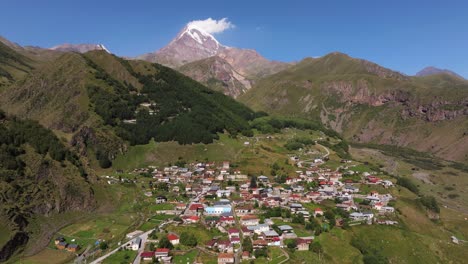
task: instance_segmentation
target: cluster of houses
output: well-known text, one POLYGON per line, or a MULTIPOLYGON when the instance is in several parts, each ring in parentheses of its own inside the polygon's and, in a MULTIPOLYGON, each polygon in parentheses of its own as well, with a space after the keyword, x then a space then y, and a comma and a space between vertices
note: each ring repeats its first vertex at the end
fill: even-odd
MULTIPOLYGON (((237 245, 242 243, 241 238, 251 238, 254 250, 271 246, 284 246, 285 239, 296 239, 297 250, 307 250, 314 237, 298 237, 290 225, 281 225, 276 227, 271 219, 260 220, 257 214, 262 207, 279 207, 289 210, 292 215, 300 215, 307 219, 312 216, 316 217, 324 215, 323 209, 316 208, 311 211, 303 206, 308 203, 320 204, 325 200, 332 200, 336 202, 335 206, 349 213, 350 220, 357 224, 363 223, 392 225, 397 223, 384 217, 394 213, 395 209, 388 203, 395 198, 388 194, 380 194, 374 190, 369 193, 363 193, 359 190, 362 185, 392 187, 393 183, 368 173, 363 173, 359 181, 353 180, 357 177, 346 177, 349 173, 331 169, 317 165, 297 171, 295 176, 287 178, 284 183, 271 182, 273 178, 261 175, 256 178, 256 186, 252 186, 250 178, 238 170, 230 168, 229 162, 224 162, 219 166, 211 162, 190 164, 185 168, 174 166, 166 167, 161 170, 154 167, 136 170, 137 173, 150 173, 155 181, 169 184, 170 192, 182 192, 197 199, 189 203, 175 202, 175 212, 179 213, 184 224, 202 223, 206 228, 216 228, 225 233, 224 237, 212 239, 205 244, 206 249, 219 252, 218 263, 234 263, 237 245)), ((140 256, 144 259, 157 258, 162 262, 170 260, 169 249, 158 249, 153 252, 145 252, 140 256)), ((166 196, 159 196, 155 198, 155 203, 168 203, 166 196)), ((174 245, 178 243, 178 236, 171 233, 169 239, 174 245)), ((250 252, 243 252, 240 256, 244 259, 250 259, 250 252)), ((136 248, 138 241, 134 240, 131 246, 136 248)))
POLYGON ((65 250, 69 252, 75 253, 79 251, 80 250, 80 246, 78 244, 70 243, 72 244, 67 243, 66 239, 64 237, 58 236, 54 241, 55 247, 60 250, 65 250))

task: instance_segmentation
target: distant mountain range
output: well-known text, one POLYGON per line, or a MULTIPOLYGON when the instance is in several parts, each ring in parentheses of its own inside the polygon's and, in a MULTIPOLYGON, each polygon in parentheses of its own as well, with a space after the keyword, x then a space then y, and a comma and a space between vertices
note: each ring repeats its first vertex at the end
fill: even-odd
MULTIPOLYGON (((365 60, 353 58, 345 54, 336 52, 317 58, 306 58, 298 63, 289 63, 270 61, 253 50, 230 47, 223 45, 212 35, 188 23, 168 45, 154 52, 132 58, 130 61, 144 60, 150 62, 156 62, 170 67, 198 81, 212 89, 238 99, 254 109, 278 114, 320 119, 330 127, 344 134, 349 140, 354 142, 387 144, 410 147, 422 151, 429 151, 449 160, 468 161, 468 132, 468 81, 452 71, 428 67, 419 72, 416 76, 408 76, 365 60)), ((4 72, 0 79, 0 85, 7 85, 17 78, 21 78, 40 61, 49 60, 70 51, 83 53, 90 50, 108 50, 102 45, 97 44, 71 45, 62 45, 49 49, 22 47, 9 41, 3 40, 5 44, 18 52, 18 57, 14 60, 10 60, 11 56, 6 56, 0 68, 4 72)))
POLYGON ((319 58, 307 58, 287 69, 259 80, 249 91, 237 98, 254 109, 282 115, 300 116, 320 120, 325 124, 344 135, 351 142, 384 144, 410 147, 419 151, 430 152, 446 159, 468 162, 468 81, 445 72, 420 77, 416 76, 407 76, 365 60, 353 58, 345 54, 336 52, 319 58))
POLYGON ((51 50, 67 52, 74 52, 85 53, 89 51, 98 50, 103 50, 109 53, 111 52, 102 44, 70 44, 66 43, 68 44, 64 44, 52 47, 51 50))

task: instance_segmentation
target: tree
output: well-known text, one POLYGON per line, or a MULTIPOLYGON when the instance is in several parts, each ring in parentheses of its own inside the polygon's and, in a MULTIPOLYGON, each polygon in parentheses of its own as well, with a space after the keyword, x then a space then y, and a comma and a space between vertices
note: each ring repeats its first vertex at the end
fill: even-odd
POLYGON ((181 244, 186 245, 184 246, 195 247, 197 244, 197 240, 194 234, 187 232, 183 232, 180 237, 181 244))
POLYGON ((297 244, 296 240, 291 240, 287 242, 287 247, 292 250, 294 251, 296 249, 297 245, 297 244))
POLYGON ((257 188, 257 181, 255 176, 253 176, 251 177, 250 188, 257 188))
POLYGON ((156 230, 154 230, 149 234, 149 238, 153 239, 157 239, 158 237, 157 238, 157 234, 156 230))
POLYGON ((423 206, 427 208, 427 209, 432 211, 436 213, 440 213, 440 208, 436 200, 433 196, 422 196, 420 199, 421 202, 423 206))
POLYGON ((309 250, 319 254, 323 253, 323 249, 322 246, 319 241, 316 241, 314 242, 309 245, 309 250))
POLYGON ((158 247, 161 248, 165 248, 172 249, 173 247, 172 243, 171 243, 167 237, 168 236, 164 236, 159 240, 158 247))
POLYGON ((154 243, 150 243, 149 245, 149 249, 150 251, 154 251, 155 249, 155 244, 154 243))
POLYGON ((300 213, 295 215, 294 215, 292 219, 292 223, 299 223, 304 225, 305 223, 305 221, 302 213, 300 213))
POLYGON ((254 256, 257 258, 262 257, 266 257, 264 258, 268 257, 268 253, 267 248, 263 248, 261 249, 256 249, 254 252, 254 256))
POLYGON ((99 245, 99 247, 101 250, 105 250, 109 247, 108 246, 107 242, 103 241, 105 242, 101 242, 99 245))
POLYGON ((244 251, 247 251, 251 253, 253 250, 252 242, 250 238, 244 238, 243 243, 242 241, 242 246, 244 251))

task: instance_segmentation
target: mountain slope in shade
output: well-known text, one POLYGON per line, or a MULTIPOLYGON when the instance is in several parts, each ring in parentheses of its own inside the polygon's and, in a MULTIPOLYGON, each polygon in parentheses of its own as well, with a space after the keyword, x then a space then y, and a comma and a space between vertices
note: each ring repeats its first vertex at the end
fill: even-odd
POLYGON ((406 76, 368 61, 352 58, 342 53, 332 53, 317 59, 308 58, 290 68, 257 81, 247 93, 238 99, 254 109, 282 115, 301 116, 307 118, 318 119, 342 134, 349 140, 355 142, 385 144, 410 147, 421 151, 433 153, 445 159, 468 162, 468 137, 465 132, 468 127, 468 81, 444 74, 424 77, 414 77, 406 76))
POLYGON ((421 77, 426 76, 440 74, 448 74, 454 76, 458 78, 464 79, 463 77, 456 73, 450 70, 446 69, 441 69, 431 66, 429 66, 416 73, 416 77, 417 76, 421 77))
POLYGON ((222 92, 225 94, 235 98, 242 94, 251 88, 251 80, 248 79, 243 75, 238 72, 224 59, 218 56, 215 56, 186 64, 176 69, 189 77, 190 77, 206 85, 214 90, 222 92))
POLYGON ((102 50, 107 52, 108 53, 112 53, 102 44, 70 44, 66 43, 61 45, 55 46, 49 49, 52 50, 66 52, 72 52, 85 53, 89 51, 98 50, 102 50))

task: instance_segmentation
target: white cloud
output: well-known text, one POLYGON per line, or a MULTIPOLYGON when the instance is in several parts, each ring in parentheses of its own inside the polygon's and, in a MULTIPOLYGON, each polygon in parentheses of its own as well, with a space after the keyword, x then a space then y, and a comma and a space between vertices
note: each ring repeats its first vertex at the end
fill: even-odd
POLYGON ((192 21, 188 23, 188 27, 193 27, 210 34, 214 34, 221 33, 224 31, 235 27, 235 25, 230 22, 227 18, 223 18, 219 20, 215 20, 211 18, 207 18, 209 19, 202 20, 198 20, 192 21))

